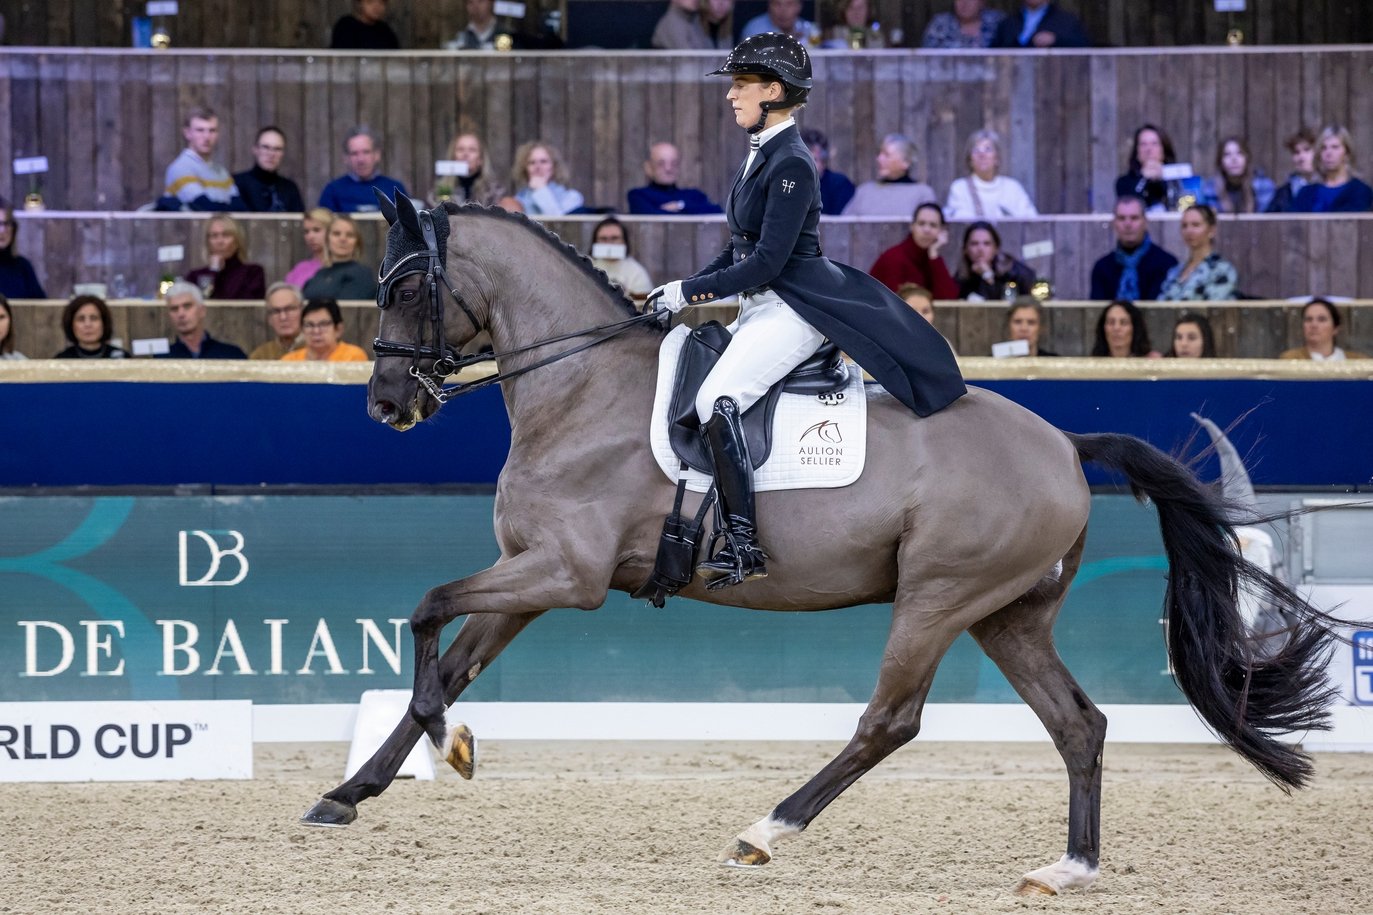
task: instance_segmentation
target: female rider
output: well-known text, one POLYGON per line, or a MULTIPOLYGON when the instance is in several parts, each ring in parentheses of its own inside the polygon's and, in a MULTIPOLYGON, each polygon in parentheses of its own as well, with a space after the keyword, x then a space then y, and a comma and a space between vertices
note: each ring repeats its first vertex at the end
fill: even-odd
POLYGON ((817 172, 792 116, 813 86, 807 49, 788 35, 765 33, 743 40, 713 74, 732 78, 728 98, 737 124, 750 134, 750 152, 734 183, 726 208, 730 239, 714 261, 694 276, 658 287, 649 298, 674 313, 689 304, 707 304, 739 294, 741 304, 731 343, 702 385, 694 404, 711 457, 724 526, 724 547, 696 568, 711 590, 766 576, 765 555, 757 540, 752 467, 739 418, 777 382, 830 339, 919 416, 934 413, 966 392, 952 350, 936 330, 890 291, 863 272, 830 261, 821 254, 818 233, 821 199, 817 172))

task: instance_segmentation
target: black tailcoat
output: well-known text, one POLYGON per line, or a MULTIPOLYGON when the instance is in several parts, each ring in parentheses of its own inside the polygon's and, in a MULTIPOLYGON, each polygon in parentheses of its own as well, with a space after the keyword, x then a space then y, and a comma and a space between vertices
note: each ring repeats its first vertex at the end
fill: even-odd
POLYGON ((790 126, 764 144, 746 175, 741 168, 725 208, 731 238, 715 261, 682 283, 686 301, 697 305, 770 287, 799 315, 848 354, 891 393, 919 415, 927 415, 945 407, 967 391, 948 342, 909 306, 868 274, 824 258, 819 245, 820 187, 814 163, 795 126, 790 126))

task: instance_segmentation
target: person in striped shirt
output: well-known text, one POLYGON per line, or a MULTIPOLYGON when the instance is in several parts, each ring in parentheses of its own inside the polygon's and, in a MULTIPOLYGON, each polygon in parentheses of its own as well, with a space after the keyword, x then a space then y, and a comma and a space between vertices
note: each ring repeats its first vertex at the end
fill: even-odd
POLYGON ((244 206, 232 176, 226 167, 212 159, 219 137, 219 123, 217 115, 207 107, 196 107, 189 110, 183 125, 183 134, 188 144, 166 170, 164 197, 158 208, 204 211, 242 210, 244 206))

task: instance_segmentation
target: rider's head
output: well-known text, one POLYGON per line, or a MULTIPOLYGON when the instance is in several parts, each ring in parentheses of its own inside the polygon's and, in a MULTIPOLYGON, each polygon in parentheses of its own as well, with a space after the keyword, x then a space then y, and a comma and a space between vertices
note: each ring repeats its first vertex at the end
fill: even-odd
POLYGON ((769 112, 793 109, 804 103, 813 84, 810 58, 805 47, 789 35, 777 33, 764 33, 745 39, 732 51, 723 65, 708 75, 723 75, 733 78, 733 85, 727 97, 733 106, 737 123, 753 134, 764 129, 769 112))

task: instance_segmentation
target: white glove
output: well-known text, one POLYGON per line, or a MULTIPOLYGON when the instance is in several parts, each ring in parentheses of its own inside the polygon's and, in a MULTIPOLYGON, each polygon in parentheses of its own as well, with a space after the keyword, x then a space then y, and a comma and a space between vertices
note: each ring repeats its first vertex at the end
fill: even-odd
POLYGON ((652 291, 648 298, 648 304, 667 309, 674 313, 678 313, 688 304, 682 292, 683 281, 677 280, 659 286, 652 291))

